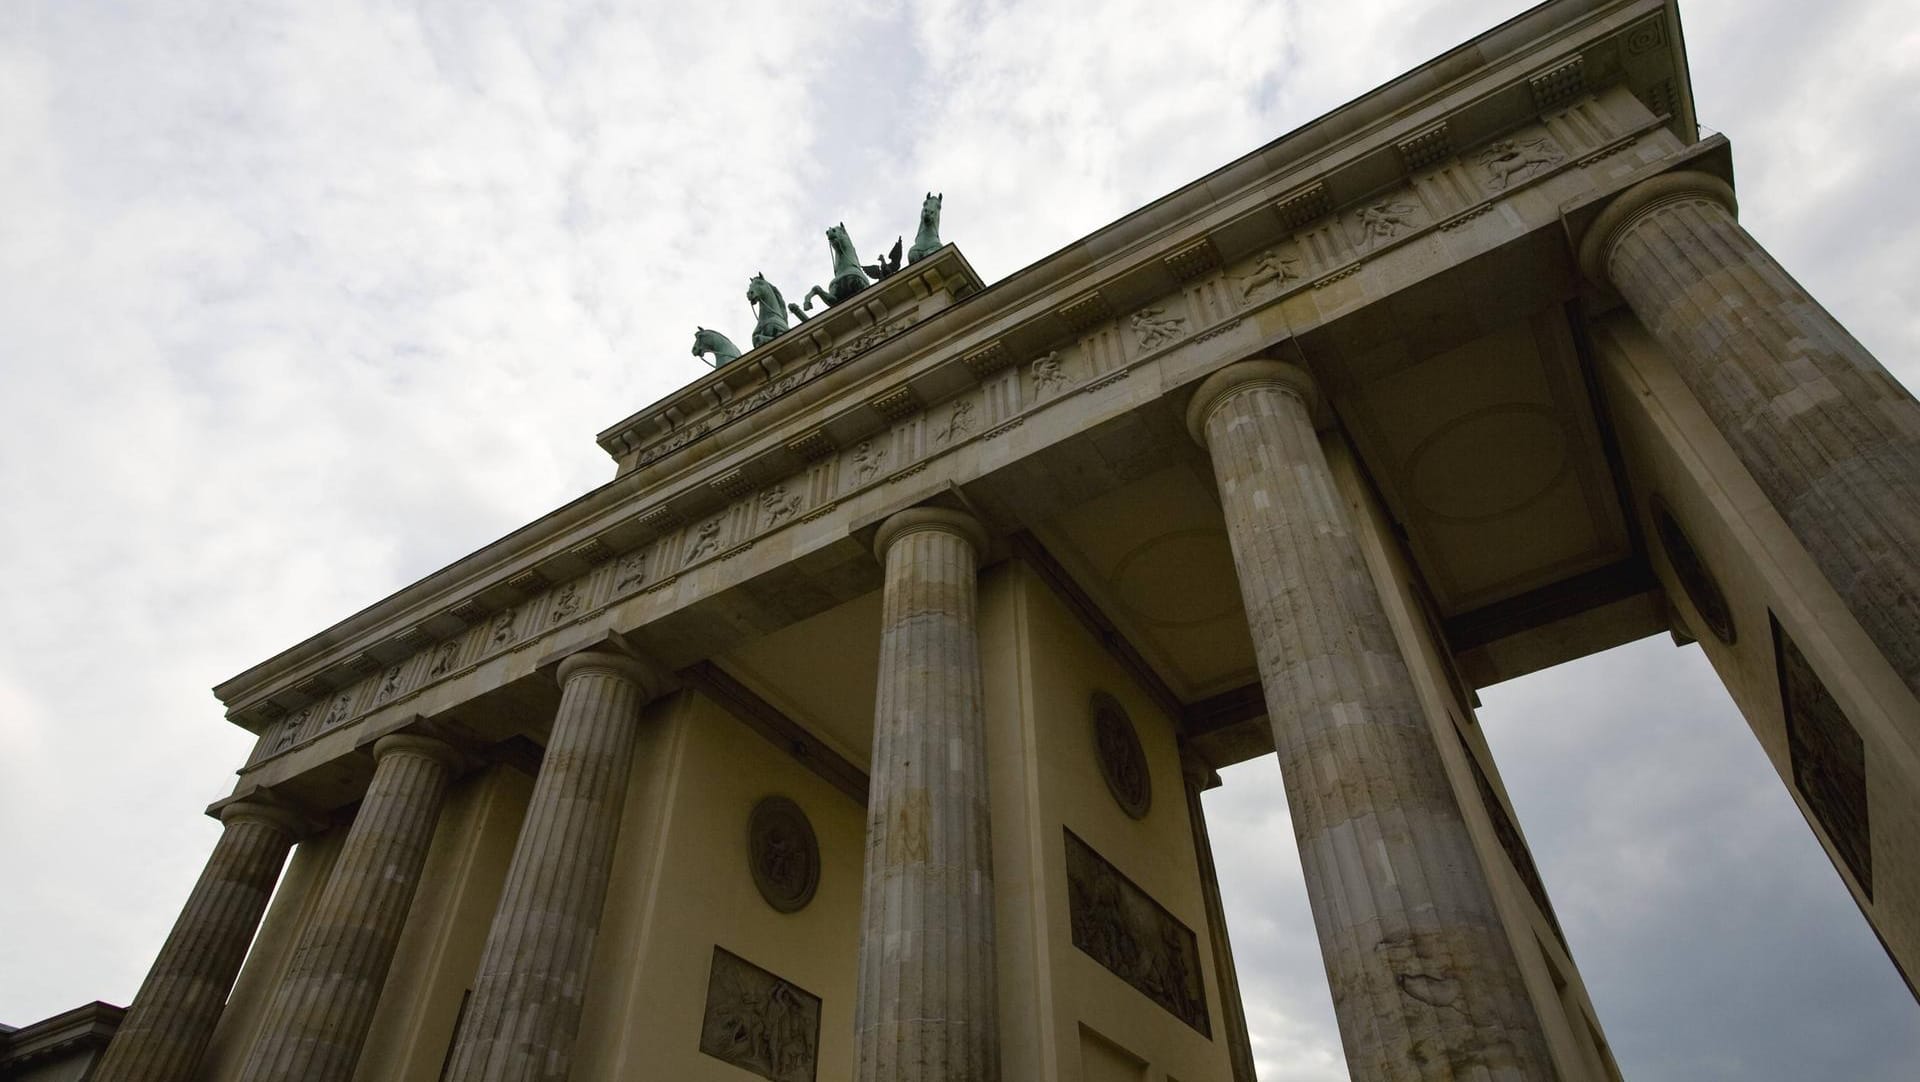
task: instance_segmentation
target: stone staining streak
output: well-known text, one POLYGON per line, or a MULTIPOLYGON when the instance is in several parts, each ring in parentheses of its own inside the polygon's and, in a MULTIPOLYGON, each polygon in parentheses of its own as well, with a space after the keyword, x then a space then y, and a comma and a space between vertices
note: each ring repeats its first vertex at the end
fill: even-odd
POLYGON ((1396 144, 1406 172, 1412 174, 1443 161, 1452 155, 1451 138, 1447 122, 1440 121, 1396 144))
POLYGON ((955 511, 914 507, 883 522, 874 545, 885 570, 856 1017, 858 1082, 998 1082, 1000 1055, 996 1019, 993 865, 991 857, 983 690, 976 619, 978 566, 988 538, 976 520, 955 511))
POLYGON ((1315 431, 1312 377, 1293 365, 1254 360, 1227 368, 1202 383, 1188 410, 1188 427, 1210 451, 1312 907, 1351 1075, 1358 1082, 1404 1082, 1441 1077, 1525 1082, 1552 1077, 1552 1067, 1530 999, 1420 701, 1372 581, 1315 431))
POLYGON ((1874 889, 1872 851, 1864 742, 1791 637, 1775 622, 1773 626, 1776 660, 1794 786, 1867 900, 1872 902, 1874 889))
POLYGON ((1036 397, 1053 394, 1063 389, 1070 382, 1062 367, 1058 349, 1032 361, 1031 368, 1035 389, 1036 397))
POLYGON ((1203 275, 1219 266, 1219 255, 1209 236, 1201 238, 1163 257, 1163 263, 1176 282, 1188 282, 1203 275))
POLYGON ((1580 96, 1585 91, 1585 67, 1583 57, 1577 55, 1557 65, 1531 77, 1529 83, 1537 110, 1544 113, 1580 96))
POLYGON ((1167 315, 1164 307, 1148 307, 1140 310, 1131 317, 1131 325, 1140 348, 1144 351, 1175 341, 1185 334, 1185 317, 1167 315))
POLYGON ((1672 173, 1648 180, 1625 193, 1603 212, 1581 244, 1581 264, 1591 278, 1612 283, 1669 355, 1684 382, 1824 575, 1909 689, 1920 695, 1920 403, 1734 220, 1732 191, 1719 179, 1697 173, 1672 173))
POLYGON ((1156 901, 1069 830, 1064 831, 1072 942, 1074 946, 1204 1037, 1212 1038, 1196 935, 1156 901))
POLYGON ((699 1047, 701 1052, 772 1082, 816 1082, 821 999, 717 946, 713 954, 699 1047))
POLYGON ((225 830, 93 1077, 98 1082, 186 1082, 199 1076, 198 1066, 300 827, 296 817, 279 807, 239 801, 221 810, 225 830))
POLYGON ((1530 139, 1505 139, 1496 141, 1482 150, 1477 159, 1484 170, 1488 184, 1495 191, 1505 190, 1518 180, 1529 179, 1563 162, 1566 156, 1549 136, 1543 135, 1530 139))

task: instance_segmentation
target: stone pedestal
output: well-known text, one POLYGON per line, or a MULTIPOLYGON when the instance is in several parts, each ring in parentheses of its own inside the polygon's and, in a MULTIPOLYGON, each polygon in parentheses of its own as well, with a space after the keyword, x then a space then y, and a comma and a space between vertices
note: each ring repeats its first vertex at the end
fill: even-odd
POLYGON ((1735 221, 1732 189, 1711 175, 1683 172, 1658 176, 1624 192, 1601 214, 1582 241, 1582 264, 1594 280, 1612 284, 1668 352, 1690 390, 1849 608, 1911 690, 1920 696, 1920 403, 1735 221))
POLYGON ((1548 1080, 1554 1076, 1540 1028, 1436 745, 1316 436, 1311 377, 1295 366, 1256 360, 1232 366, 1203 382, 1188 411, 1189 426, 1211 454, 1343 1044, 1355 1082, 1449 1078, 1548 1080))
POLYGON ((869 810, 856 1031, 859 1082, 988 1082, 999 1078, 990 824, 980 660, 976 625, 978 564, 988 539, 976 520, 957 512, 919 507, 893 516, 880 529, 875 548, 886 569, 869 810))
POLYGON ((301 825, 296 816, 285 808, 243 800, 221 810, 225 830, 93 1077, 100 1082, 181 1082, 193 1078, 301 825))
POLYGON ((664 688, 660 676, 632 658, 592 650, 570 656, 559 665, 561 701, 489 933, 446 1077, 461 1082, 567 1079, 578 1029, 594 940, 599 927, 631 768, 637 726, 642 708, 664 688))
POLYGON ((414 894, 456 760, 454 749, 439 741, 413 735, 391 735, 374 744, 375 773, 331 873, 270 1004, 242 1076, 252 1082, 350 1082, 414 894))

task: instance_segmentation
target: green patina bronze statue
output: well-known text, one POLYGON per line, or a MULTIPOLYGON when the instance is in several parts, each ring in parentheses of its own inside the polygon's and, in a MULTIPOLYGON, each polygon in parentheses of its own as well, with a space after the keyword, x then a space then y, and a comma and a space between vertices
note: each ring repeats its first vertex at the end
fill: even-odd
POLYGON ((814 285, 804 299, 804 309, 810 311, 815 297, 820 297, 828 307, 846 300, 871 284, 871 280, 863 269, 845 226, 841 223, 825 230, 833 259, 833 276, 826 290, 814 285))
POLYGON ((757 348, 789 330, 788 310, 792 309, 803 321, 806 317, 785 301, 780 291, 758 272, 749 282, 746 297, 756 314, 756 323, 752 336, 752 345, 757 348))
POLYGON ((702 327, 697 327, 691 352, 693 356, 705 359, 703 355, 711 353, 714 359, 709 362, 711 367, 718 368, 740 357, 742 351, 721 332, 702 327))
POLYGON ((939 235, 939 225, 943 194, 927 193, 921 209, 915 244, 909 249, 907 259, 910 264, 936 252, 942 245, 939 235))

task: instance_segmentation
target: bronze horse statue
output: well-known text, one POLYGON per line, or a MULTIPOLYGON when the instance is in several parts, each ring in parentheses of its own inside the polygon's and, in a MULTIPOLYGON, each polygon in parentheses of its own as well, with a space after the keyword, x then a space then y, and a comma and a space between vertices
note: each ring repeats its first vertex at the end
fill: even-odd
POLYGON ((833 276, 827 288, 813 286, 803 300, 805 310, 810 311, 815 297, 820 297, 828 307, 846 300, 872 284, 867 271, 884 271, 884 266, 878 265, 863 269, 844 223, 827 228, 826 235, 833 258, 833 276))
POLYGON ((756 323, 752 336, 752 344, 756 348, 778 337, 789 329, 788 310, 793 307, 786 302, 778 289, 761 274, 756 274, 750 281, 745 295, 756 315, 756 323))
POLYGON ((712 367, 718 368, 738 358, 741 354, 740 349, 721 332, 697 326, 691 354, 704 360, 703 354, 712 353, 715 357, 710 363, 712 367))
POLYGON ((907 260, 910 264, 936 252, 942 245, 939 235, 939 226, 943 194, 927 193, 921 209, 915 243, 908 251, 907 260))

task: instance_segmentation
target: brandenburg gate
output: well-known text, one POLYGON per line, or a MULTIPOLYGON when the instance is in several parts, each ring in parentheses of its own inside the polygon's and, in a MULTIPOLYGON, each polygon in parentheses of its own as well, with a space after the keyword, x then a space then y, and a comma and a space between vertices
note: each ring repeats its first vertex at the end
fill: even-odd
POLYGON ((800 307, 757 278, 751 347, 702 328, 713 371, 598 434, 615 466, 606 484, 217 686, 229 721, 259 735, 231 793, 210 807, 225 829, 95 1077, 103 1082, 649 1079, 904 1082, 1251 1082, 1254 1068, 1199 798, 1224 766, 1276 752, 1346 1058, 1355 1080, 1608 1080, 1620 1075, 1475 717, 1476 689, 1652 634, 1700 644, 1890 956, 1912 980, 1920 947, 1920 405, 1738 222, 1729 141, 1698 132, 1677 11, 1667 0, 1552 0, 991 286, 939 235, 940 195, 928 195, 912 251, 862 265, 846 226, 830 230, 834 276, 800 307))

